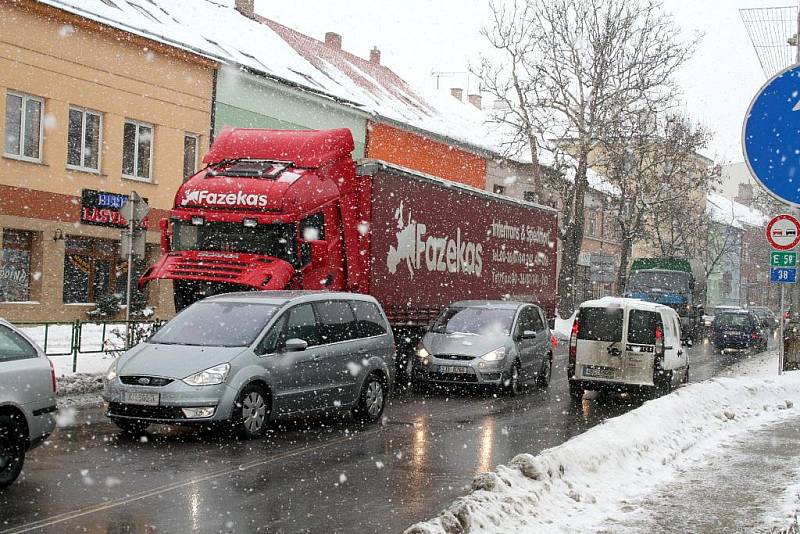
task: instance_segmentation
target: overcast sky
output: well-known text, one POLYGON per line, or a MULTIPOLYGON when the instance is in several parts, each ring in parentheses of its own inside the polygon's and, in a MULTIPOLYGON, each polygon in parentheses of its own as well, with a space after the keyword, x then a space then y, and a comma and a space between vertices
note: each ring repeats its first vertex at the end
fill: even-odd
MULTIPOLYGON (((256 12, 321 40, 327 30, 342 34, 344 50, 366 58, 372 45, 381 49, 383 63, 413 85, 435 87, 433 72, 465 72, 487 47, 479 31, 487 22, 488 0, 302 0, 295 2, 276 2, 272 0, 256 0, 256 12)), ((717 136, 706 154, 720 162, 742 161, 740 141, 742 119, 753 96, 766 79, 738 12, 742 8, 791 5, 793 0, 664 0, 665 10, 673 14, 677 24, 688 37, 699 31, 705 35, 696 55, 683 70, 680 78, 688 115, 711 128, 717 136)), ((463 73, 440 77, 440 87, 444 90, 454 86, 475 88, 476 84, 463 73)))

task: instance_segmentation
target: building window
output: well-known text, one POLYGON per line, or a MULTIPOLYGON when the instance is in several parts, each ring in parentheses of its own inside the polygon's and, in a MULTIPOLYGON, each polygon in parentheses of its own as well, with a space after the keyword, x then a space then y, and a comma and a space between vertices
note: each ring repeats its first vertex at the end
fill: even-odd
POLYGON ((42 127, 42 119, 44 104, 43 98, 8 91, 6 95, 5 138, 5 155, 12 157, 35 162, 41 162, 42 127))
POLYGON ((597 228, 597 212, 594 210, 589 210, 587 217, 586 226, 586 234, 589 236, 596 236, 597 228))
POLYGON ((523 199, 528 202, 535 202, 537 201, 537 197, 535 192, 531 191, 527 191, 523 193, 523 199))
POLYGON ((0 302, 24 302, 30 300, 31 259, 33 239, 33 232, 21 230, 3 229, 2 236, 2 249, 0 253, 0 302))
POLYGON ((184 137, 184 148, 183 171, 184 181, 194 174, 196 172, 197 164, 198 135, 186 133, 184 137))
POLYGON ((127 262, 119 259, 118 242, 111 240, 72 236, 66 236, 65 243, 63 303, 91 303, 101 296, 118 292, 124 293, 127 280, 127 262))
POLYGON ((99 172, 100 166, 100 152, 102 133, 102 118, 100 113, 81 108, 71 107, 69 113, 67 160, 67 167, 92 172, 99 172))
POLYGON ((493 185, 493 193, 501 195, 505 195, 505 186, 499 185, 493 185))
POLYGON ((151 180, 152 161, 153 125, 130 120, 126 120, 124 124, 123 141, 123 159, 122 174, 125 178, 149 181, 151 180))

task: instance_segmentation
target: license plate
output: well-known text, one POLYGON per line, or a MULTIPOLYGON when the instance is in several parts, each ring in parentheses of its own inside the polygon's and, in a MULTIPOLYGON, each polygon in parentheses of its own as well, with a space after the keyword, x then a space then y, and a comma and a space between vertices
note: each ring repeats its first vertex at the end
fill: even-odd
POLYGON ((130 404, 155 406, 159 405, 160 397, 158 393, 136 392, 127 391, 123 393, 123 403, 130 404))
POLYGON ((469 367, 459 366, 443 366, 439 365, 437 370, 439 374, 468 374, 472 371, 469 367))
POLYGON ((615 369, 605 368, 583 367, 583 376, 587 377, 600 378, 613 379, 615 376, 615 369))

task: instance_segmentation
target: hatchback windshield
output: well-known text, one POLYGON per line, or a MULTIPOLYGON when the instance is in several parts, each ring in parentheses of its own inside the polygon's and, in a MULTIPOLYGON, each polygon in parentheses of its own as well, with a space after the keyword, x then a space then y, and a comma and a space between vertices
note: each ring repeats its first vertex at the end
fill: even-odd
POLYGON ((513 320, 516 309, 478 308, 448 308, 439 316, 431 330, 438 333, 460 333, 482 335, 510 335, 513 320))
POLYGON ((189 307, 167 323, 150 339, 149 343, 201 346, 212 346, 229 347, 250 346, 276 311, 277 306, 261 304, 222 302, 200 302, 189 307))
POLYGON ((723 313, 715 317, 715 323, 720 327, 747 327, 752 326, 748 315, 743 313, 723 313))

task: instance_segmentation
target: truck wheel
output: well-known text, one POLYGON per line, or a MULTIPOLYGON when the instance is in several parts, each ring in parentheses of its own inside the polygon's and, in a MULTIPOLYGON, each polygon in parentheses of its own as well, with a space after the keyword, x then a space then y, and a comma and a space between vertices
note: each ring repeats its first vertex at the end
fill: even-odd
POLYGON ((231 420, 234 430, 244 439, 254 439, 263 436, 266 430, 270 411, 269 398, 263 387, 256 384, 250 384, 243 389, 233 406, 231 420))
POLYGON ((356 406, 352 411, 354 418, 361 423, 371 423, 379 420, 383 412, 387 395, 386 390, 385 383, 379 375, 372 373, 367 378, 363 386, 356 406))
POLYGON ((552 355, 548 353, 548 356, 544 362, 541 368, 537 377, 537 385, 540 389, 544 389, 548 387, 551 379, 552 371, 552 355))
POLYGON ((133 419, 111 418, 112 422, 125 433, 136 435, 143 434, 150 425, 150 423, 141 420, 133 419))
POLYGON ((6 488, 16 480, 21 472, 24 463, 27 444, 27 436, 24 435, 24 428, 19 422, 17 416, 7 415, 0 415, 0 490, 6 488))

